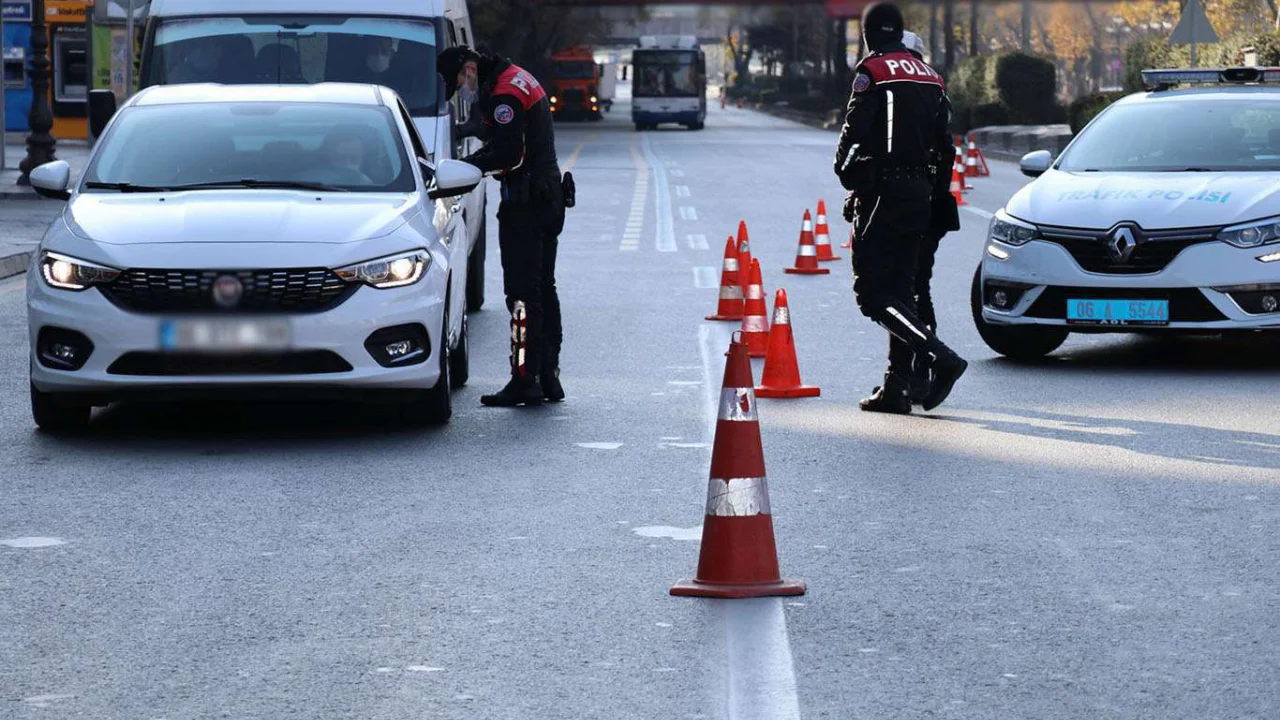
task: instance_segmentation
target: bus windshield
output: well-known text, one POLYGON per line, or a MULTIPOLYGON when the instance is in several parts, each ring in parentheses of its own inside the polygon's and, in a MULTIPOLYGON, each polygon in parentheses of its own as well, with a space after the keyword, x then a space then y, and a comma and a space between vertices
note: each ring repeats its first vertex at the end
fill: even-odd
POLYGON ((229 84, 308 84, 324 82, 351 82, 384 85, 399 93, 414 116, 438 115, 436 71, 437 28, 429 21, 366 17, 314 16, 263 16, 170 19, 159 23, 143 86, 211 82, 229 84))
POLYGON ((635 77, 633 95, 637 97, 695 97, 705 93, 705 80, 702 61, 697 52, 691 51, 634 51, 633 58, 635 77))

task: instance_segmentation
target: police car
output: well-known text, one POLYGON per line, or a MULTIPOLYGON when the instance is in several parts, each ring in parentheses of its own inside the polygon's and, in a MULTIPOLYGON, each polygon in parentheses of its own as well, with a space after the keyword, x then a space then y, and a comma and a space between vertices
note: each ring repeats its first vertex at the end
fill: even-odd
POLYGON ((1148 91, 1125 97, 1098 115, 1055 161, 1047 151, 1029 153, 1020 160, 1023 174, 1037 179, 1018 192, 992 219, 983 259, 972 286, 973 316, 983 340, 997 353, 1019 359, 1037 359, 1057 349, 1072 332, 1221 332, 1280 328, 1280 68, 1236 68, 1221 70, 1149 70, 1142 73, 1148 91))

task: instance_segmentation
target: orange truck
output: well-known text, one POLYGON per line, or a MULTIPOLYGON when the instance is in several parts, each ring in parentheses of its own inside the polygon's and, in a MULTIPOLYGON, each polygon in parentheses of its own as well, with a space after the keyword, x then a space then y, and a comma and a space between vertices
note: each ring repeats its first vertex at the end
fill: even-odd
POLYGON ((602 66, 596 64, 592 48, 585 46, 576 46, 559 51, 552 56, 552 84, 550 102, 553 113, 559 118, 575 117, 596 120, 602 119, 602 109, 608 100, 601 95, 602 66))

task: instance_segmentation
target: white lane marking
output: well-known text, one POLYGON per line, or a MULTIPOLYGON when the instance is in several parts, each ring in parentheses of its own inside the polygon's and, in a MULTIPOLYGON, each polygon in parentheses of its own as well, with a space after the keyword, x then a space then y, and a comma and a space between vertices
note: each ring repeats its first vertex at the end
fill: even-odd
POLYGON ((610 451, 620 449, 624 444, 615 442, 590 442, 586 443, 576 443, 576 446, 580 448, 596 450, 608 450, 610 451))
POLYGON ((687 236, 687 242, 691 250, 705 250, 709 249, 707 238, 705 234, 691 234, 687 236))
POLYGON ((644 158, 649 166, 653 176, 657 226, 656 249, 661 252, 673 252, 678 249, 674 237, 674 225, 671 211, 669 182, 666 169, 654 153, 650 139, 650 134, 641 134, 641 144, 644 158))
POLYGON ((793 662, 782 600, 778 598, 725 601, 712 601, 722 609, 726 630, 729 719, 734 720, 797 720, 801 717, 793 662))
POLYGON ((411 665, 404 668, 408 671, 413 672, 429 673, 442 672, 444 668, 420 665, 411 665))
POLYGON ((995 214, 971 205, 965 205, 960 208, 977 215, 985 219, 991 219, 995 214))
POLYGON ((697 220, 697 215, 695 207, 685 206, 680 206, 680 214, 683 220, 697 220))
POLYGON ((681 198, 687 198, 691 197, 691 192, 690 188, 686 185, 676 185, 675 188, 676 197, 681 198))
POLYGON ((653 538, 668 538, 681 541, 700 541, 702 534, 702 525, 691 528, 680 528, 668 526, 647 526, 632 529, 634 533, 642 537, 653 538))
POLYGON ((0 544, 10 548, 27 549, 36 549, 57 546, 66 544, 66 541, 60 538, 52 537, 19 537, 0 541, 0 544))
POLYGON ((712 267, 702 266, 693 268, 695 287, 699 289, 712 289, 719 287, 719 280, 717 276, 716 268, 712 267))
POLYGON ((633 197, 626 227, 619 250, 626 252, 638 251, 643 227, 644 215, 649 190, 648 167, 646 160, 638 151, 637 142, 633 136, 630 149, 637 175, 633 197))

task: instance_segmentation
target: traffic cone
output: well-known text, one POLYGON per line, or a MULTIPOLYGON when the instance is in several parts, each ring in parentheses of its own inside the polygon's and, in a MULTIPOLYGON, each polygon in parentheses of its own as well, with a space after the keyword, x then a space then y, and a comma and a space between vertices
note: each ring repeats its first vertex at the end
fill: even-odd
POLYGON ((968 139, 968 146, 966 160, 966 174, 971 166, 974 177, 985 177, 990 175, 990 171, 985 159, 977 145, 971 132, 968 139))
POLYGON ((796 259, 794 267, 783 269, 788 274, 805 274, 809 275, 824 274, 829 274, 829 269, 819 267, 816 247, 814 243, 814 237, 812 221, 810 211, 806 209, 803 219, 796 259))
POLYGON ((742 320, 744 306, 742 286, 739 277, 739 271, 737 247, 734 240, 731 236, 726 242, 719 293, 719 299, 717 311, 714 315, 707 316, 707 320, 719 321, 742 320))
POLYGON ((800 378, 787 298, 786 289, 780 289, 776 292, 772 325, 769 336, 768 348, 763 372, 761 385, 754 389, 758 397, 775 398, 789 398, 818 397, 821 392, 819 387, 802 385, 800 378))
POLYGON ((819 263, 841 259, 834 254, 830 239, 830 230, 827 222, 825 201, 821 198, 818 202, 817 218, 815 230, 815 243, 817 250, 817 256, 819 263))
POLYGON ((741 330, 751 358, 766 357, 769 333, 766 302, 764 296, 761 267, 758 259, 753 259, 750 266, 749 281, 744 302, 744 313, 741 330))
POLYGON ((747 345, 736 335, 729 347, 714 442, 697 573, 693 580, 680 580, 669 590, 673 596, 731 599, 802 595, 807 590, 802 580, 783 580, 780 575, 764 462, 761 437, 747 345))
POLYGON ((740 220, 737 235, 739 278, 745 298, 745 294, 750 281, 749 276, 753 258, 751 253, 748 229, 745 221, 740 220))
POLYGON ((978 170, 974 148, 972 139, 970 138, 964 159, 965 173, 965 178, 978 177, 978 170))
POLYGON ((952 179, 950 185, 950 192, 955 199, 957 207, 969 204, 964 200, 962 185, 963 179, 961 170, 957 167, 953 165, 952 179))
POLYGON ((962 190, 966 191, 973 189, 972 185, 968 183, 965 177, 965 161, 961 136, 955 135, 955 165, 959 171, 962 181, 962 190))

